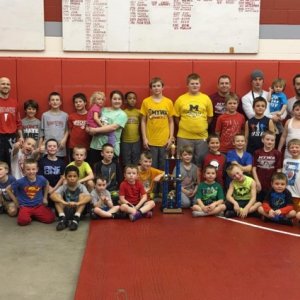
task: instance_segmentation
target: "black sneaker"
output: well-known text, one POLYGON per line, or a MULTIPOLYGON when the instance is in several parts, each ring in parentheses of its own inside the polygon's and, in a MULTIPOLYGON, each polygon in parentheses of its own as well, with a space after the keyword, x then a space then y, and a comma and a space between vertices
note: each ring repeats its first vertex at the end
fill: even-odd
POLYGON ((227 210, 224 215, 226 218, 233 218, 237 216, 235 211, 231 210, 227 210))
POLYGON ((60 216, 62 217, 59 217, 58 223, 56 227, 57 232, 58 231, 61 231, 65 229, 68 225, 68 222, 65 216, 60 216))
POLYGON ((128 215, 126 213, 119 211, 120 212, 112 213, 112 218, 115 219, 124 219, 128 218, 128 215))
POLYGON ((69 227, 70 230, 73 231, 77 230, 78 228, 80 217, 76 216, 74 216, 73 219, 70 224, 69 227))
POLYGON ((292 220, 289 219, 284 216, 278 215, 280 216, 276 216, 273 218, 272 219, 273 222, 283 225, 293 226, 293 224, 292 220))
POLYGON ((90 212, 90 218, 93 220, 97 220, 101 218, 94 212, 94 209, 91 209, 90 212))

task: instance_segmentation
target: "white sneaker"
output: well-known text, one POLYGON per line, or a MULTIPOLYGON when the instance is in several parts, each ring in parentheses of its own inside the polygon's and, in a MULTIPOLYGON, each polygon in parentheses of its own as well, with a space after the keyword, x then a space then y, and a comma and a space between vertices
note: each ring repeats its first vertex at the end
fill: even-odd
POLYGON ((192 211, 192 216, 194 217, 198 217, 205 216, 208 214, 202 211, 192 211))

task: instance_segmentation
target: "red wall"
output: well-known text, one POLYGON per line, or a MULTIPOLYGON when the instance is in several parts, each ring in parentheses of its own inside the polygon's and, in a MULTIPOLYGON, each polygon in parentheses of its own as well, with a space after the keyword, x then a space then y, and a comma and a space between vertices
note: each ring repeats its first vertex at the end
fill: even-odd
POLYGON ((142 100, 149 95, 148 83, 153 76, 160 76, 165 82, 164 94, 175 101, 178 96, 186 91, 186 84, 185 79, 188 74, 194 72, 199 73, 202 79, 202 92, 210 94, 215 92, 218 77, 222 74, 227 74, 231 75, 233 89, 242 97, 250 88, 250 74, 252 70, 259 68, 265 73, 265 89, 267 89, 274 78, 279 77, 286 79, 287 83, 286 92, 289 97, 293 95, 292 79, 295 74, 300 72, 300 62, 292 61, 281 61, 209 60, 152 60, 142 59, 138 60, 86 59, 34 58, 0 58, 0 77, 5 76, 10 78, 12 83, 12 95, 19 99, 21 108, 24 101, 30 98, 38 100, 41 108, 39 114, 48 109, 48 102, 47 98, 50 92, 57 91, 63 95, 63 110, 69 113, 73 111, 72 95, 78 92, 84 92, 89 98, 93 91, 102 90, 108 95, 114 89, 119 89, 124 93, 133 89, 138 95, 138 103, 139 107, 142 100))

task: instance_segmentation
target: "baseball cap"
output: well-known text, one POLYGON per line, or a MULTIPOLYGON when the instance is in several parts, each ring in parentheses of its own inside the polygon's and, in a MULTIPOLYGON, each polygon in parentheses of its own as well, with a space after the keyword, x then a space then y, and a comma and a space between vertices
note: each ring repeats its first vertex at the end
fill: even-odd
POLYGON ((253 71, 252 71, 251 75, 249 76, 251 76, 251 80, 253 80, 258 77, 264 78, 264 75, 262 71, 257 69, 253 71))

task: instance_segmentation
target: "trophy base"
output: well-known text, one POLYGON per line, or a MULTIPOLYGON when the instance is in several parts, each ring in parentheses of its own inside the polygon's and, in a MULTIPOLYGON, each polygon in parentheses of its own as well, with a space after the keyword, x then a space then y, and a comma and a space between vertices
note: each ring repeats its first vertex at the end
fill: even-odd
POLYGON ((183 213, 182 209, 180 208, 165 208, 161 211, 164 213, 169 214, 176 214, 183 213))

